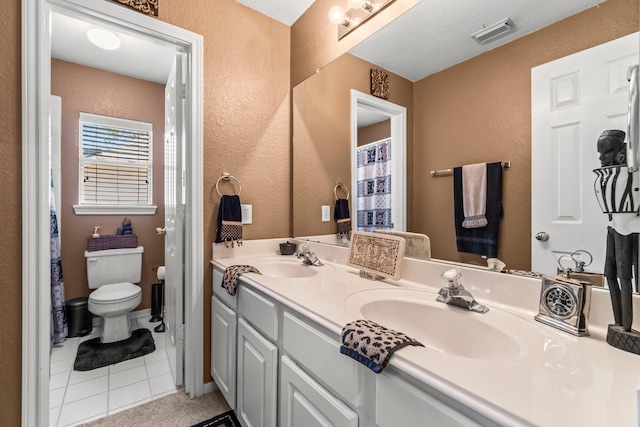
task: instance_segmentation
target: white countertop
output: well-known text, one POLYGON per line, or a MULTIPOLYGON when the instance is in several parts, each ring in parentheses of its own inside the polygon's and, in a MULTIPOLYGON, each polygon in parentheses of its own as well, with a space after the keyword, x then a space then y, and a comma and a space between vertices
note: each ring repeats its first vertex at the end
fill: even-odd
MULTIPOLYGON (((640 382, 640 357, 609 346, 605 341, 606 325, 612 321, 608 292, 593 290, 589 337, 577 337, 535 321, 539 300, 540 280, 495 273, 476 268, 458 266, 463 272, 462 283, 479 302, 491 308, 487 314, 472 313, 494 322, 504 322, 506 331, 511 331, 526 343, 527 353, 505 360, 486 360, 448 355, 430 347, 406 347, 397 351, 388 364, 439 390, 472 409, 504 425, 579 426, 638 426, 636 391, 640 382)), ((438 289, 443 285, 439 275, 452 265, 439 262, 405 259, 402 279, 398 281, 371 281, 360 277, 356 269, 346 266, 347 249, 328 245, 310 243, 311 248, 326 266, 318 268, 318 274, 310 278, 284 279, 249 273, 242 276, 267 295, 299 312, 339 335, 344 325, 360 316, 352 306, 360 291, 375 289, 412 289, 425 298, 435 300, 438 289)), ((213 265, 223 269, 234 264, 256 264, 264 261, 293 258, 279 255, 278 246, 284 239, 244 241, 243 247, 229 248, 214 244, 213 265)), ((634 303, 637 322, 640 315, 640 304, 636 296, 634 303)), ((414 325, 416 327, 435 328, 439 325, 414 325)))

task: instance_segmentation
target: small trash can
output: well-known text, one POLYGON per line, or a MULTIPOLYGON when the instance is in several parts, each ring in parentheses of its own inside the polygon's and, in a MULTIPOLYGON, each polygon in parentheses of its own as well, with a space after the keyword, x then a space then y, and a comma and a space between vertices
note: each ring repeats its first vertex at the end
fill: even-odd
POLYGON ((68 337, 85 336, 92 332, 92 316, 88 309, 88 297, 79 297, 67 301, 66 306, 68 329, 68 337))

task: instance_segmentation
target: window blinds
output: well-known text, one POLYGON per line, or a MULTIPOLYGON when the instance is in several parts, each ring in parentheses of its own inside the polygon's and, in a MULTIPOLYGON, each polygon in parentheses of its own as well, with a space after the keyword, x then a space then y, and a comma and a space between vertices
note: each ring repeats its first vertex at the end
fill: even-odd
POLYGON ((151 124, 84 114, 80 120, 81 138, 81 203, 105 205, 147 205, 151 203, 152 132, 151 124), (120 120, 124 126, 105 122, 116 122, 120 120))

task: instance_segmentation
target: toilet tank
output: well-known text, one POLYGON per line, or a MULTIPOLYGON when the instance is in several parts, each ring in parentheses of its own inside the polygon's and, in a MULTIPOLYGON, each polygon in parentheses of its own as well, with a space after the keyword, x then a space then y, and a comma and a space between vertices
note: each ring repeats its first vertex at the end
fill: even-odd
POLYGON ((139 283, 141 280, 142 255, 145 249, 141 246, 135 248, 115 249, 96 251, 85 251, 85 255, 87 266, 88 285, 90 289, 95 289, 105 284, 110 284, 124 282, 139 283))

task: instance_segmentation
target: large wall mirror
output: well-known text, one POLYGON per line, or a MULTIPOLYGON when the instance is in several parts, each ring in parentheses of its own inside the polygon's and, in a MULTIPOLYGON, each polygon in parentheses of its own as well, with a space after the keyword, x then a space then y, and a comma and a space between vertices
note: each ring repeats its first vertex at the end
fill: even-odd
MULTIPOLYGON (((511 168, 503 171, 502 199, 504 214, 500 227, 498 257, 511 269, 530 270, 533 244, 532 213, 538 208, 532 205, 532 111, 531 74, 533 68, 637 32, 640 28, 638 2, 633 0, 581 1, 541 8, 538 3, 501 1, 477 11, 460 2, 438 5, 438 1, 424 0, 409 11, 295 87, 293 93, 293 236, 317 236, 335 234, 336 223, 321 221, 321 205, 334 206, 333 188, 336 182, 352 183, 350 94, 353 90, 369 94, 370 68, 378 68, 388 72, 390 93, 388 101, 407 108, 406 187, 406 230, 429 235, 433 258, 484 266, 488 264, 481 256, 457 252, 453 212, 453 180, 452 176, 432 177, 431 171, 480 162, 510 162, 511 168), (512 19, 516 28, 490 43, 478 44, 469 35, 507 17, 512 19)), ((593 158, 598 168, 597 136, 603 129, 594 135, 583 131, 580 142, 593 152, 593 158)), ((605 245, 606 233, 606 228, 591 231, 595 239, 605 245)), ((594 195, 592 209, 600 211, 594 195)), ((574 250, 585 249, 576 240, 574 250)), ((593 186, 593 179, 583 185, 593 186)), ((632 59, 638 63, 637 51, 632 59)))

